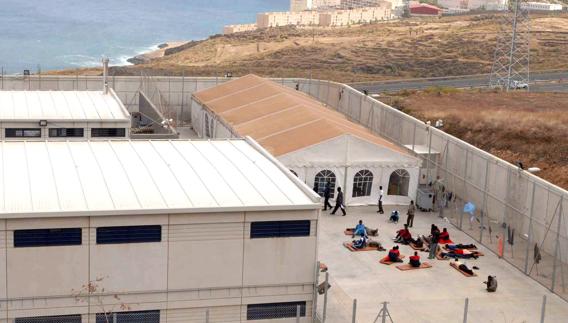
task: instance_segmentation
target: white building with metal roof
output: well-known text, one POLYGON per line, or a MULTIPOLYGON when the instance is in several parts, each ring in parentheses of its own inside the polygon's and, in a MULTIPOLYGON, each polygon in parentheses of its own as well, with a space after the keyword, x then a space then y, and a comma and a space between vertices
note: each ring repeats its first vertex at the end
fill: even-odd
POLYGON ((37 140, 78 139, 82 140, 92 138, 125 138, 129 137, 131 122, 130 114, 113 91, 109 89, 107 93, 100 91, 0 91, 0 140, 37 140))
POLYGON ((95 141, 0 141, 0 239, 4 244, 4 251, 0 253, 0 314, 10 322, 105 322, 98 300, 103 300, 106 309, 119 310, 121 303, 129 306, 121 309, 116 322, 204 322, 206 313, 215 321, 238 322, 273 318, 281 322, 296 322, 296 309, 300 308, 303 322, 310 322, 316 282, 317 233, 319 197, 251 139, 204 141, 143 141, 117 140, 95 141))

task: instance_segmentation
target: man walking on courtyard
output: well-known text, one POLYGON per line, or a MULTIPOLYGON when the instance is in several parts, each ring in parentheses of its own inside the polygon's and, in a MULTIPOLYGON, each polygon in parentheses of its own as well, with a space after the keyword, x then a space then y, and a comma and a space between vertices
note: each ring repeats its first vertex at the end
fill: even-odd
POLYGON ((344 217, 346 214, 345 207, 343 203, 344 202, 343 193, 340 186, 337 189, 337 194, 335 207, 332 212, 331 215, 334 215, 337 211, 340 207, 344 217))

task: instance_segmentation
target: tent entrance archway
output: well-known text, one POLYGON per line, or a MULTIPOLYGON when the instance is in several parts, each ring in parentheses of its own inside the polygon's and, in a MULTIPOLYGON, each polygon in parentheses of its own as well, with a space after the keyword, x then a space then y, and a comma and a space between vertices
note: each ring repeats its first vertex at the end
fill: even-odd
POLYGON ((335 189, 336 185, 336 174, 329 170, 323 170, 316 174, 316 175, 314 179, 314 188, 316 188, 319 195, 323 197, 325 189, 326 184, 329 180, 330 184, 330 198, 334 198, 335 189))
POLYGON ((402 169, 398 169, 393 172, 390 176, 389 181, 388 191, 388 195, 404 196, 408 196, 409 187, 410 181, 410 175, 407 170, 402 169))

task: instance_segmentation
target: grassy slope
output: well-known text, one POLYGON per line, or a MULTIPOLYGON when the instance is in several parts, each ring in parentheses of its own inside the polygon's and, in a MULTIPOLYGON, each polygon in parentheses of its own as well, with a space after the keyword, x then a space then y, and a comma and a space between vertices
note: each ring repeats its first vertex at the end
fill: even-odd
POLYGON ((500 93, 465 91, 449 93, 430 91, 428 92, 415 92, 398 98, 397 103, 404 111, 425 121, 443 119, 445 124, 443 130, 499 157, 510 162, 522 161, 527 167, 540 167, 542 171, 539 176, 568 190, 568 93, 500 93), (471 106, 475 101, 475 109, 471 106))
MULTIPOLYGON (((228 70, 237 75, 255 73, 263 76, 286 77, 310 77, 348 82, 403 77, 421 77, 476 74, 490 71, 493 57, 495 37, 498 27, 495 16, 474 16, 417 19, 338 29, 299 29, 291 27, 224 36, 213 37, 195 46, 143 65, 114 70, 118 74, 139 74, 141 69, 150 70, 164 74, 178 74, 183 71, 188 75, 221 75, 228 70)), ((536 70, 568 67, 568 14, 563 15, 532 17, 532 46, 531 69, 536 70)))

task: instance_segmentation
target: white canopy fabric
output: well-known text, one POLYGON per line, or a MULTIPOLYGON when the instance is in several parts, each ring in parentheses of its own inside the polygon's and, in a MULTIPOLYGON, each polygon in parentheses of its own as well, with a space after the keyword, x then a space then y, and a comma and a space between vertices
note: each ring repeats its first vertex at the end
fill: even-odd
POLYGON ((252 140, 233 140, 197 141, 127 141, 45 142, 0 142, 0 217, 25 217, 33 213, 33 217, 44 216, 135 214, 221 212, 256 210, 313 209, 318 207, 319 198, 252 140))
POLYGON ((86 121, 104 121, 108 122, 119 121, 130 121, 130 116, 128 112, 112 90, 109 90, 109 94, 105 94, 101 91, 0 91, 0 121, 33 121, 38 120, 61 121, 73 121, 77 122, 86 121))
POLYGON ((310 147, 284 155, 277 158, 288 167, 348 167, 369 168, 373 167, 400 168, 415 168, 421 166, 421 160, 417 158, 392 150, 387 147, 378 145, 351 135, 343 135, 310 147))

